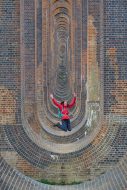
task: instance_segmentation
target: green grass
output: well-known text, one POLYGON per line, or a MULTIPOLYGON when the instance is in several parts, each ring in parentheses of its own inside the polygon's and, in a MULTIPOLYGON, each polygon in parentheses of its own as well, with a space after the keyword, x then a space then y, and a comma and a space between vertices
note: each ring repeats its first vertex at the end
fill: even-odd
POLYGON ((44 179, 39 179, 41 180, 37 180, 38 182, 51 185, 74 185, 82 183, 81 182, 77 182, 75 181, 68 183, 64 182, 66 181, 55 182, 44 179))

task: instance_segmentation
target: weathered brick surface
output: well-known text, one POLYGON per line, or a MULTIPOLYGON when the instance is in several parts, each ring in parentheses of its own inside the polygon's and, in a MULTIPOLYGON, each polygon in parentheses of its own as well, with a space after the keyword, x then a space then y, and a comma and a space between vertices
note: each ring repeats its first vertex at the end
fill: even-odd
POLYGON ((14 0, 1 0, 0 4, 0 116, 1 137, 0 144, 1 155, 0 164, 0 183, 2 189, 37 190, 35 189, 52 190, 75 190, 100 190, 126 190, 127 186, 127 119, 127 66, 126 62, 127 58, 126 52, 127 48, 126 38, 127 20, 126 10, 127 4, 126 0, 88 0, 78 0, 69 1, 59 0, 55 1, 27 0, 22 1, 14 0), (75 90, 77 97, 77 102, 75 107, 71 111, 73 118, 71 119, 72 131, 66 133, 51 125, 58 121, 57 114, 57 110, 52 104, 49 98, 49 94, 53 92, 54 96, 60 101, 64 99, 70 101, 75 90), (53 186, 42 184, 36 181, 38 179, 44 179, 51 182, 62 183, 82 182, 81 184, 73 186, 53 186))

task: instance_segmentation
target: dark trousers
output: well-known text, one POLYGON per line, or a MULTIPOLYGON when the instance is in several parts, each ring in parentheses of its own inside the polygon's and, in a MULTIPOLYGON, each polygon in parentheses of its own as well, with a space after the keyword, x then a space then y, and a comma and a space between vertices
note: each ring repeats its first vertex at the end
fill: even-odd
POLYGON ((66 130, 71 131, 70 119, 66 119, 68 120, 62 120, 62 125, 60 125, 60 128, 65 131, 68 131, 66 130))

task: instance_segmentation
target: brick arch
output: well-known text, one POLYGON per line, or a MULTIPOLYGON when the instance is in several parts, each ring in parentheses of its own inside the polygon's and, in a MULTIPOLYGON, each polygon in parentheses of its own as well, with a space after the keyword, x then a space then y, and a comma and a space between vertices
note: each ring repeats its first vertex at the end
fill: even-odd
MULTIPOLYGON (((70 18, 71 25, 69 26, 71 35, 70 42, 71 56, 69 68, 72 74, 70 82, 77 94, 78 99, 76 108, 72 110, 75 116, 72 122, 75 126, 69 134, 52 128, 52 124, 56 121, 56 111, 48 97, 54 83, 53 78, 49 77, 49 74, 58 74, 53 70, 59 65, 52 61, 54 55, 57 61, 56 55, 58 48, 57 43, 66 44, 63 32, 57 42, 56 34, 56 26, 53 22, 49 1, 44 1, 38 0, 38 5, 32 0, 27 0, 21 1, 21 19, 20 21, 19 12, 15 10, 20 6, 20 2, 16 0, 9 2, 5 0, 0 9, 4 10, 4 15, 2 15, 2 32, 6 33, 3 43, 6 50, 2 55, 3 59, 1 77, 2 86, 7 94, 11 93, 11 97, 6 97, 2 96, 2 103, 0 103, 0 110, 2 110, 4 104, 8 110, 10 109, 15 122, 10 122, 7 117, 2 118, 3 126, 1 123, 2 137, 2 155, 3 159, 0 159, 0 165, 2 170, 2 174, 0 180, 3 189, 19 188, 26 189, 74 189, 117 189, 115 190, 125 189, 127 184, 126 173, 127 133, 126 126, 126 82, 124 73, 119 77, 120 72, 124 67, 124 57, 121 58, 119 54, 123 47, 124 43, 119 42, 119 34, 116 27, 115 38, 117 35, 116 48, 118 44, 120 49, 112 48, 112 34, 109 29, 114 29, 114 20, 111 16, 113 12, 116 13, 116 6, 108 0, 103 4, 103 1, 72 1, 71 9, 73 13, 70 18), (42 177, 58 183, 63 180, 70 182, 75 180, 84 182, 81 185, 65 187, 58 186, 52 187, 38 183, 23 175, 19 171, 34 178, 42 177), (102 103, 96 101, 98 96, 92 96, 93 92, 97 89, 96 83, 98 76, 98 67, 100 67, 101 75, 101 92, 105 94, 101 98, 102 103), (110 17, 103 20, 105 12, 110 17), (6 106, 7 101, 6 98, 10 98, 10 103, 6 106), (4 27, 9 27, 8 30, 3 30, 4 27), (87 6, 89 15, 86 14, 87 6), (111 79, 112 75, 113 72, 115 76, 111 79), (17 158, 13 163, 14 156, 17 158), (123 101, 121 101, 121 95, 122 93, 123 101), (6 81, 3 75, 6 74, 6 81), (9 21, 7 26, 7 17, 9 21), (122 80, 118 79, 123 76, 122 80), (14 106, 14 110, 10 108, 14 106), (119 59, 120 65, 117 62, 119 59), (87 85, 85 80, 87 78, 87 85), (94 12, 96 6, 96 11, 94 12)), ((120 9, 125 16, 126 11, 119 0, 120 9)), ((57 98, 62 94, 60 90, 55 93, 57 98)), ((60 24, 58 30, 62 29, 63 23, 60 24)), ((72 95, 70 92, 68 102, 72 95)), ((126 24, 124 17, 122 22, 126 24)))
POLYGON ((71 15, 72 10, 72 6, 69 4, 65 2, 66 3, 58 2, 54 4, 51 6, 51 12, 54 13, 54 12, 57 8, 62 7, 66 9, 67 9, 69 15, 71 15))
MULTIPOLYGON (((53 4, 59 1, 60 3, 60 0, 52 0, 52 2, 53 4)), ((70 1, 68 0, 64 0, 65 2, 70 3, 70 1)))
POLYGON ((63 14, 68 15, 68 8, 67 8, 63 6, 60 6, 55 9, 54 10, 53 12, 52 10, 52 14, 55 15, 62 13, 63 14))

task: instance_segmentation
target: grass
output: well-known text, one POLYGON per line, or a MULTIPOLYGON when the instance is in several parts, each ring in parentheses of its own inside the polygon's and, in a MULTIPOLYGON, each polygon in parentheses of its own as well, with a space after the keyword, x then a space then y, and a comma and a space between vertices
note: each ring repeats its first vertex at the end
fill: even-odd
POLYGON ((68 183, 64 182, 66 181, 55 182, 44 179, 39 179, 41 180, 36 180, 39 182, 44 184, 55 185, 74 185, 82 183, 81 182, 77 182, 75 181, 68 183))

